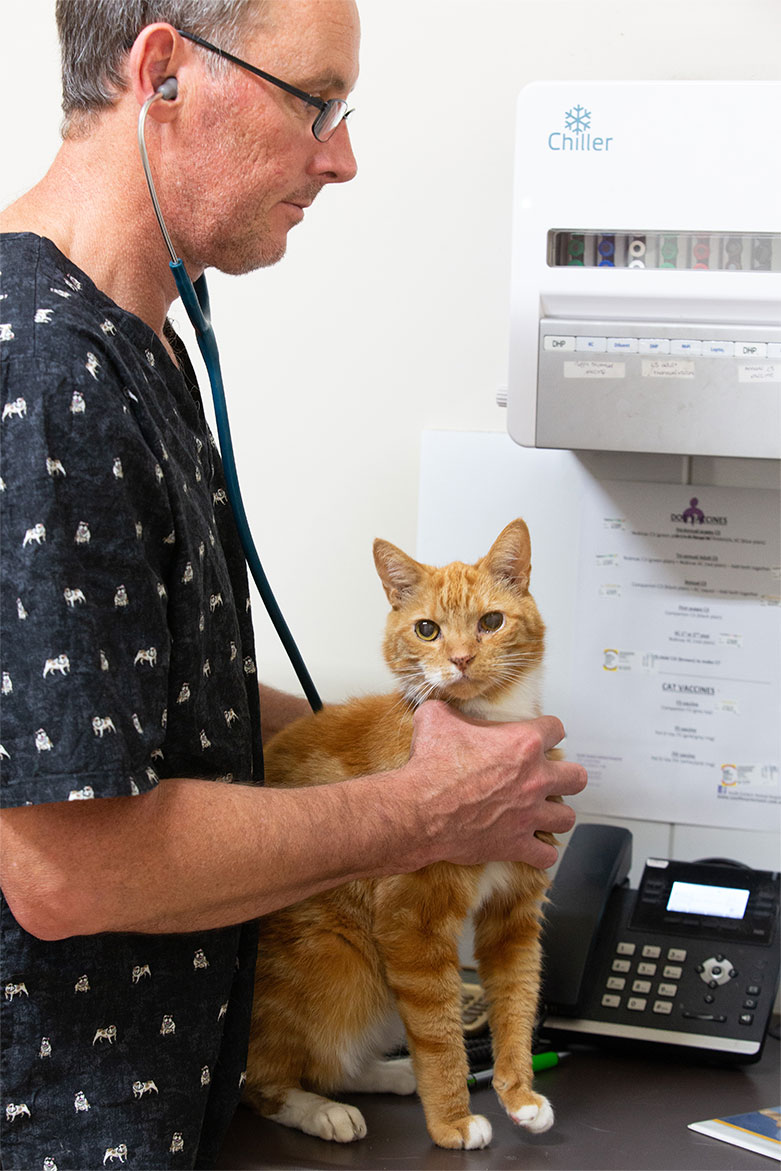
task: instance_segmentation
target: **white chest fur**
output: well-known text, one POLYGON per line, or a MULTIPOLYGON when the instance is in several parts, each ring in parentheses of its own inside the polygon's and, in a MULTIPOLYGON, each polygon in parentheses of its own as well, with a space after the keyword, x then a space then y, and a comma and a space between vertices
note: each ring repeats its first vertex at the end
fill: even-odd
POLYGON ((476 896, 471 910, 475 911, 496 892, 500 892, 513 884, 513 865, 505 862, 495 862, 486 864, 481 875, 476 896))
POLYGON ((542 666, 536 666, 528 671, 516 685, 497 700, 489 700, 479 697, 468 701, 460 707, 464 715, 474 718, 497 722, 509 722, 533 719, 542 713, 541 699, 542 695, 543 671, 542 666))
MULTIPOLYGON (((480 698, 467 702, 461 709, 464 714, 472 718, 496 722, 512 722, 536 718, 541 714, 542 676, 542 667, 538 666, 529 671, 517 685, 497 701, 490 701, 480 698)), ((513 868, 511 864, 500 862, 486 864, 481 877, 476 897, 472 910, 476 909, 494 893, 511 885, 513 881, 513 868)))

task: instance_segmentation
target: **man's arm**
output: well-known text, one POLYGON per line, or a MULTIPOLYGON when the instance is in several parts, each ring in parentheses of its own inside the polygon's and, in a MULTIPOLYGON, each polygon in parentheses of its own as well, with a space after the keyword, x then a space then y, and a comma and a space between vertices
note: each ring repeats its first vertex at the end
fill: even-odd
POLYGON ((184 932, 242 922, 354 878, 413 871, 440 859, 465 864, 494 860, 522 860, 543 868, 555 862, 556 850, 533 837, 536 830, 564 833, 575 823, 571 808, 547 798, 577 793, 585 786, 585 771, 571 762, 546 760, 544 753, 563 737, 562 725, 552 716, 522 724, 485 725, 463 719, 440 703, 428 703, 417 712, 410 763, 393 772, 319 787, 281 790, 180 779, 163 780, 154 792, 134 798, 113 798, 10 809, 3 812, 1 886, 15 916, 28 932, 48 940, 109 931, 184 932))

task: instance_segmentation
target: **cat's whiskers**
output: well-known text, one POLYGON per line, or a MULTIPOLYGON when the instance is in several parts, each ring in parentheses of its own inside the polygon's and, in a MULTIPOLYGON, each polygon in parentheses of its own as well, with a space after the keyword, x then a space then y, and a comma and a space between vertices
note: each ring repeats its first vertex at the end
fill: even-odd
POLYGON ((394 672, 401 685, 401 695, 394 708, 405 705, 413 710, 432 697, 441 689, 442 683, 428 678, 418 669, 403 670, 394 672))
POLYGON ((414 710, 430 698, 440 698, 460 706, 459 699, 447 694, 449 689, 463 680, 478 687, 485 682, 485 693, 496 694, 508 691, 521 683, 526 675, 540 663, 540 655, 537 650, 529 651, 519 649, 502 653, 498 663, 492 664, 489 679, 483 679, 483 672, 477 677, 454 669, 447 675, 443 669, 429 669, 427 673, 419 662, 395 671, 401 690, 397 701, 392 710, 414 710))

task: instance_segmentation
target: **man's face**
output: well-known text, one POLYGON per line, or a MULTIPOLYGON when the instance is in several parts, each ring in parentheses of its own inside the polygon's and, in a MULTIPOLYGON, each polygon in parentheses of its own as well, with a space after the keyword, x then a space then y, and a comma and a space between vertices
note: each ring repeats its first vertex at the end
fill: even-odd
MULTIPOLYGON (((351 180, 357 171, 346 123, 341 123, 328 143, 318 143, 310 130, 318 109, 238 67, 228 64, 226 77, 213 79, 201 64, 197 98, 180 127, 182 147, 187 153, 187 165, 170 172, 164 206, 183 257, 195 268, 213 266, 230 273, 240 273, 277 262, 285 253, 288 230, 304 218, 304 211, 325 184, 351 180)), ((246 61, 321 99, 347 98, 358 77, 359 20, 353 0, 273 0, 269 19, 258 32, 250 31, 239 53, 246 61)))

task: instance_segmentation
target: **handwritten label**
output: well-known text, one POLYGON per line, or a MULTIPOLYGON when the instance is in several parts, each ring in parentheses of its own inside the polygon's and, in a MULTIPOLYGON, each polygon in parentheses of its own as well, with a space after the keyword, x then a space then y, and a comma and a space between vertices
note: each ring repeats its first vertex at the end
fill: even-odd
POLYGON ((744 383, 770 383, 781 382, 781 363, 757 363, 739 365, 739 382, 744 383))
POLYGON ((564 361, 564 377, 572 379, 621 379, 625 377, 626 366, 625 362, 618 362, 591 360, 564 361))
POLYGON ((690 360, 660 359, 643 359, 642 364, 642 376, 648 378, 685 378, 690 379, 695 377, 695 362, 690 360))

